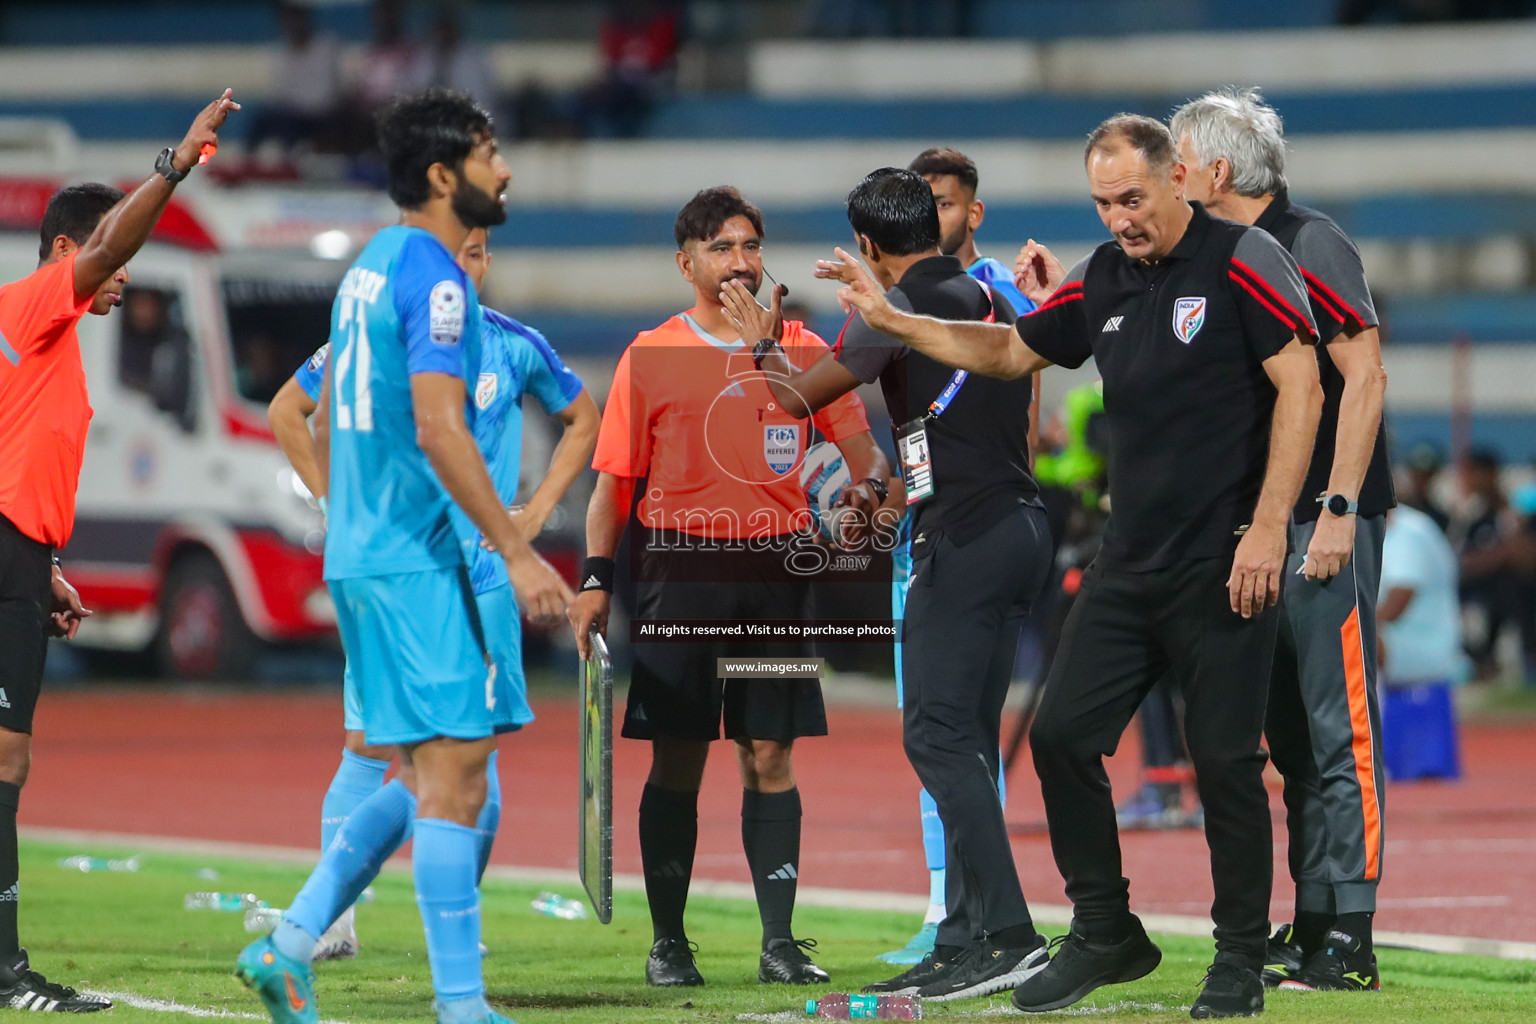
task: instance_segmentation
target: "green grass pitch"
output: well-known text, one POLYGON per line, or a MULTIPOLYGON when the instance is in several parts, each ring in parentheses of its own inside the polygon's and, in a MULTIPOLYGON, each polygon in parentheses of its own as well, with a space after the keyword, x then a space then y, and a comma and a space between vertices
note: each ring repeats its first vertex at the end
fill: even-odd
MULTIPOLYGON (((100 1020, 121 1024, 195 1019, 242 1017, 261 1014, 260 1004, 230 974, 236 953, 248 939, 239 914, 183 910, 184 893, 201 889, 254 893, 277 906, 287 905, 306 872, 290 865, 146 853, 139 873, 83 873, 58 869, 56 859, 77 853, 122 857, 134 850, 65 847, 29 842, 22 845, 22 934, 37 968, 52 979, 84 988, 179 1004, 181 1011, 118 1007, 100 1020), (199 879, 193 872, 210 866, 221 872, 217 883, 199 879)), ((657 991, 643 985, 643 964, 651 936, 642 893, 616 892, 613 925, 546 918, 529 909, 538 887, 488 879, 484 893, 485 968, 492 1005, 521 1024, 634 1024, 802 1019, 805 998, 820 990, 758 985, 756 909, 748 902, 696 898, 688 911, 707 988, 657 991)), ((1456 1022, 1527 1024, 1536 1019, 1536 963, 1385 950, 1380 955, 1386 988, 1376 995, 1270 993, 1265 1020, 1349 1024, 1456 1022)), ((376 882, 377 900, 358 909, 362 954, 356 961, 321 965, 318 998, 322 1019, 351 1022, 430 1022, 430 977, 408 873, 390 871, 376 882)), ((849 991, 894 972, 874 956, 903 944, 917 923, 910 914, 803 908, 796 915, 797 932, 821 942, 815 959, 833 975, 832 991, 849 991)), ((1211 953, 1208 941, 1160 936, 1164 963, 1150 978, 1094 993, 1072 1011, 1118 1022, 1184 1021, 1211 953)), ((1015 1016, 1004 995, 927 1007, 924 1019, 941 1020, 1015 1016)), ((563 894, 581 895, 574 880, 563 894)))

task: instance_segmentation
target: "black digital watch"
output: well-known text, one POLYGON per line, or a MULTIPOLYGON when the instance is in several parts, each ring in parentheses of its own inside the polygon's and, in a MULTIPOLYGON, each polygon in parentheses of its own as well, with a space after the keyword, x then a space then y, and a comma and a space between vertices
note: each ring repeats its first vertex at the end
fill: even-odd
POLYGON ((154 170, 172 184, 178 183, 187 177, 189 171, 180 171, 175 168, 173 161, 175 150, 171 147, 167 147, 160 152, 155 162, 154 170))

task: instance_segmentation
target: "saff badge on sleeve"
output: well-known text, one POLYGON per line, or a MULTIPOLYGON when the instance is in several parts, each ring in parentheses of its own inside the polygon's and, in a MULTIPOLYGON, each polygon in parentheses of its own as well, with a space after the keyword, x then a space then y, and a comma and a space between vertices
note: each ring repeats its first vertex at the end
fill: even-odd
POLYGON ((1208 303, 1206 297, 1181 297, 1176 300, 1173 316, 1173 328, 1175 334, 1181 342, 1187 345, 1201 329, 1205 322, 1208 303))

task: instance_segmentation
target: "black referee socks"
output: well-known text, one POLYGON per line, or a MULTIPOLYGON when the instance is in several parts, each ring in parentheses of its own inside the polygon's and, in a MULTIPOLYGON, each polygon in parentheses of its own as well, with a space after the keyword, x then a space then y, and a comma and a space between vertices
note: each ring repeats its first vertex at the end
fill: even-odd
POLYGON ((0 782, 0 959, 6 960, 19 949, 17 917, 19 893, 19 876, 17 822, 20 787, 6 782, 0 782))
POLYGON ((779 794, 744 790, 742 806, 742 842, 752 876, 763 927, 764 949, 773 939, 792 939, 791 922, 796 897, 801 836, 802 805, 798 788, 792 788, 779 794))
POLYGON ((665 789, 648 783, 644 787, 639 808, 639 837, 647 897, 653 924, 654 938, 685 938, 684 916, 697 842, 698 820, 697 807, 698 793, 665 789))

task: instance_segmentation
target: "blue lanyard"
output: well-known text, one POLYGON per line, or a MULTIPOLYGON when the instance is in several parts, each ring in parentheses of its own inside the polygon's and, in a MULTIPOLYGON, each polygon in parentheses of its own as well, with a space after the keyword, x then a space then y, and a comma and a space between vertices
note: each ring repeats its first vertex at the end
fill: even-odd
POLYGON ((935 400, 930 404, 925 418, 937 418, 945 412, 965 382, 968 376, 968 371, 962 370, 956 370, 950 380, 935 400))
MULTIPOLYGON (((945 412, 964 384, 968 376, 968 371, 957 369, 938 397, 929 406, 925 419, 937 418, 945 412)), ((982 322, 993 323, 996 318, 996 308, 991 289, 985 282, 979 282, 989 302, 989 309, 982 322)))

